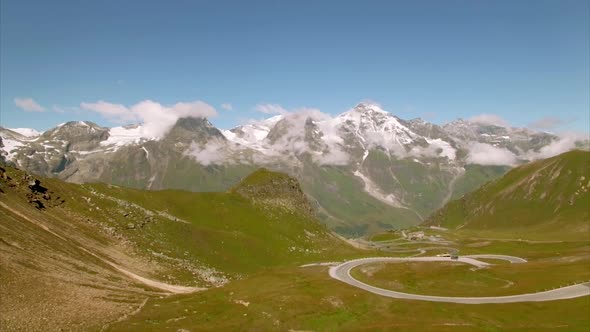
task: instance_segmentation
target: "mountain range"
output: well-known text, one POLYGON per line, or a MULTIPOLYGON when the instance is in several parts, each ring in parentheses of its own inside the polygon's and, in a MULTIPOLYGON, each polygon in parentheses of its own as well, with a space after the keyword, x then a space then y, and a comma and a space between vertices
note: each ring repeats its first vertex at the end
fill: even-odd
POLYGON ((194 191, 227 191, 253 170, 263 167, 291 174, 299 180, 318 217, 333 230, 346 236, 356 236, 384 229, 404 227, 417 224, 453 198, 457 198, 502 175, 513 166, 532 160, 543 158, 577 147, 587 147, 588 142, 578 142, 548 133, 459 119, 441 126, 420 119, 404 120, 383 110, 378 104, 362 103, 350 110, 334 117, 312 110, 281 114, 262 121, 256 121, 228 130, 216 129, 206 118, 180 118, 162 137, 151 137, 145 125, 139 124, 109 128, 87 121, 68 122, 41 133, 26 128, 10 129, 0 127, 0 158, 8 163, 36 174, 77 183, 100 182, 150 190, 179 189, 194 191))

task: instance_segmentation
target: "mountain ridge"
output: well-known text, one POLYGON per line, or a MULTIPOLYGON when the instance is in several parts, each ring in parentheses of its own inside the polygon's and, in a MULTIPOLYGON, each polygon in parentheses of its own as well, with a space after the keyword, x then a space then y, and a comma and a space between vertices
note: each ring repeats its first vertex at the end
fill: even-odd
POLYGON ((525 164, 511 170, 503 176, 485 184, 480 188, 446 205, 431 216, 424 224, 469 232, 496 233, 529 239, 566 237, 588 240, 590 213, 590 151, 573 150, 554 157, 525 164))
POLYGON ((105 128, 88 121, 75 121, 62 124, 35 137, 28 137, 0 127, 0 137, 4 146, 0 148, 0 155, 7 162, 40 175, 54 177, 73 182, 104 182, 136 188, 155 189, 182 189, 194 191, 226 191, 255 169, 262 167, 291 174, 297 178, 324 222, 342 234, 356 236, 376 230, 417 224, 451 198, 474 189, 486 181, 502 174, 507 169, 496 165, 514 165, 542 156, 548 147, 567 148, 558 145, 561 141, 554 135, 521 129, 473 123, 463 120, 441 126, 419 119, 403 120, 387 112, 375 104, 361 103, 352 109, 334 117, 312 110, 284 114, 223 131, 216 128, 205 118, 179 118, 167 134, 160 138, 146 137, 144 125, 105 128), (497 154, 502 160, 493 160, 497 154))

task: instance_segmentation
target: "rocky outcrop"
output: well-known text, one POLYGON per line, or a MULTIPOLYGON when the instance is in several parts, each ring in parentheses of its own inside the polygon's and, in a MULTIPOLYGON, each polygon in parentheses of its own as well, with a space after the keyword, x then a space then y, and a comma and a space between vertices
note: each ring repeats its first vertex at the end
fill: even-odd
POLYGON ((285 209, 293 213, 299 213, 307 217, 315 218, 315 212, 307 197, 302 190, 297 179, 283 173, 275 172, 263 168, 254 172, 245 178, 235 187, 230 190, 254 201, 258 205, 277 207, 285 209))
POLYGON ((8 167, 6 168, 0 167, 0 193, 5 193, 9 188, 24 195, 28 203, 32 205, 37 209, 42 210, 48 207, 54 207, 63 204, 65 200, 54 192, 42 185, 40 180, 24 172, 8 167))

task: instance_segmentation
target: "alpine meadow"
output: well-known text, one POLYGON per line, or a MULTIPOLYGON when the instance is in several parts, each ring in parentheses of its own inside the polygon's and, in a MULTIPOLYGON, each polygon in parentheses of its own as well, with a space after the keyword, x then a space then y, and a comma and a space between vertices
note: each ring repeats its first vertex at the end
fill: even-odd
POLYGON ((590 331, 590 51, 590 4, 587 0, 549 1, 320 1, 103 1, 97 2, 10 0, 0 1, 0 331, 590 331))

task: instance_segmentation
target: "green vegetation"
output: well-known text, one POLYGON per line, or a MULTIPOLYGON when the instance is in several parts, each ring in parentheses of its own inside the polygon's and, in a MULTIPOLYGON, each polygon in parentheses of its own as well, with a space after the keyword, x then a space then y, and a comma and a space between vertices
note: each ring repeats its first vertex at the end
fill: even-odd
POLYGON ((369 331, 387 331, 399 329, 406 331, 467 331, 538 330, 553 329, 573 331, 586 331, 590 328, 586 308, 590 307, 590 297, 562 301, 533 303, 468 305, 399 300, 377 296, 329 278, 326 267, 311 267, 274 270, 252 276, 217 289, 213 289, 197 294, 149 300, 142 311, 126 320, 112 325, 109 331, 139 330, 143 331, 180 330, 260 330, 369 331))
POLYGON ((590 262, 590 257, 585 256, 566 258, 557 258, 534 261, 522 264, 506 264, 490 260, 489 262, 496 265, 481 269, 476 269, 470 265, 458 262, 413 262, 379 263, 369 264, 357 267, 352 271, 352 275, 359 280, 378 287, 403 292, 418 294, 445 296, 499 296, 532 293, 590 280, 590 270, 587 266, 590 262))
POLYGON ((306 171, 314 173, 305 176, 302 182, 305 190, 318 202, 320 210, 319 217, 332 229, 345 236, 356 237, 379 230, 390 228, 402 228, 416 225, 420 221, 417 215, 411 210, 393 207, 378 200, 365 193, 363 189, 363 184, 358 178, 351 176, 350 171, 344 168, 326 166, 319 168, 306 168, 306 171), (329 215, 324 214, 323 211, 329 211, 329 215))
POLYGON ((435 225, 456 229, 469 234, 474 232, 483 237, 500 237, 518 239, 570 239, 587 240, 589 236, 590 207, 590 151, 572 151, 552 158, 535 162, 513 169, 503 177, 487 184, 478 190, 448 204, 426 221, 424 225, 435 225))
POLYGON ((372 235, 369 240, 376 242, 383 241, 387 241, 394 240, 402 238, 402 236, 397 232, 383 232, 385 233, 380 233, 372 235))
MULTIPOLYGON (((501 219, 499 228, 478 227, 481 212, 504 213, 496 209, 481 208, 473 217, 460 207, 445 227, 457 228, 467 222, 460 230, 440 230, 421 227, 375 235, 371 244, 358 242, 371 250, 359 250, 345 244, 314 219, 308 208, 319 202, 320 208, 333 203, 332 210, 350 218, 367 218, 387 227, 397 225, 408 210, 391 208, 365 195, 361 204, 341 204, 342 200, 354 202, 362 184, 345 174, 350 170, 336 167, 321 167, 322 181, 308 183, 321 200, 309 203, 295 180, 287 175, 265 170, 255 172, 224 193, 194 193, 175 190, 146 191, 105 184, 71 184, 52 179, 41 179, 41 185, 49 189, 47 198, 28 187, 32 177, 21 171, 8 168, 0 174, 0 296, 2 303, 0 322, 1 329, 56 330, 158 331, 165 330, 287 330, 344 331, 400 329, 406 331, 507 330, 533 330, 556 329, 587 331, 590 327, 587 317, 590 297, 554 302, 489 305, 468 305, 398 300, 377 296, 330 278, 326 266, 299 267, 303 264, 343 260, 378 255, 408 256, 440 253, 458 249, 460 254, 496 253, 519 256, 531 261, 525 264, 499 264, 488 269, 472 271, 466 266, 386 264, 369 276, 357 270, 352 272, 372 283, 413 292, 458 295, 510 294, 540 290, 588 279, 590 250, 588 239, 574 236, 563 240, 570 231, 536 234, 552 241, 538 242, 521 240, 510 222, 501 219), (134 275, 174 286, 207 287, 204 291, 174 295, 130 275, 134 275), (423 238, 412 240, 401 235, 424 232, 423 238), (45 205, 37 210, 35 198, 45 205)), ((547 184, 546 204, 559 204, 561 198, 551 190, 569 192, 581 175, 567 164, 556 178, 555 189, 547 184)), ((582 215, 577 204, 586 203, 584 193, 579 193, 572 205, 562 205, 553 218, 562 228, 566 217, 582 215)), ((495 202, 528 194, 527 181, 512 189, 507 183, 495 202)), ((522 224, 534 231, 553 224, 544 220, 540 226, 530 223, 522 224)), ((350 232, 354 232, 355 224, 333 223, 350 232)), ((463 204, 478 195, 475 191, 465 197, 463 204)), ((571 221, 574 228, 589 220, 571 221)), ((504 182, 498 180, 487 185, 484 189, 504 182)), ((536 177, 551 179, 551 173, 536 177)))
POLYGON ((510 170, 510 167, 506 166, 491 166, 470 164, 465 166, 465 173, 455 182, 452 199, 457 199, 470 192, 477 189, 484 184, 500 177, 510 170))
MULTIPOLYGON (((124 303, 136 305, 159 290, 143 284, 118 271, 110 263, 141 277, 174 285, 206 287, 216 287, 268 269, 320 261, 332 261, 362 254, 329 233, 325 227, 310 216, 293 210, 290 206, 266 204, 236 192, 224 193, 193 193, 173 190, 159 191, 145 191, 102 184, 75 185, 52 179, 41 179, 42 187, 48 188, 47 195, 33 192, 28 183, 34 178, 19 170, 9 168, 0 172, 0 215, 3 221, 0 227, 0 244, 2 263, 0 270, 0 295, 3 299, 0 325, 11 327, 26 323, 27 328, 37 330, 42 327, 82 327, 87 330, 123 315, 130 307, 124 303), (26 317, 36 317, 37 303, 44 303, 53 310, 50 324, 43 321, 43 316, 27 321, 26 317), (83 300, 97 296, 101 301, 83 300), (38 210, 36 201, 44 207, 38 210)), ((297 182, 283 175, 271 173, 275 189, 281 191, 284 199, 292 192, 295 202, 303 198, 297 182)))
POLYGON ((235 191, 240 188, 249 187, 256 187, 265 186, 274 182, 280 182, 284 181, 295 180, 284 173, 275 172, 264 168, 261 168, 251 173, 241 180, 236 187, 231 191, 235 191))

